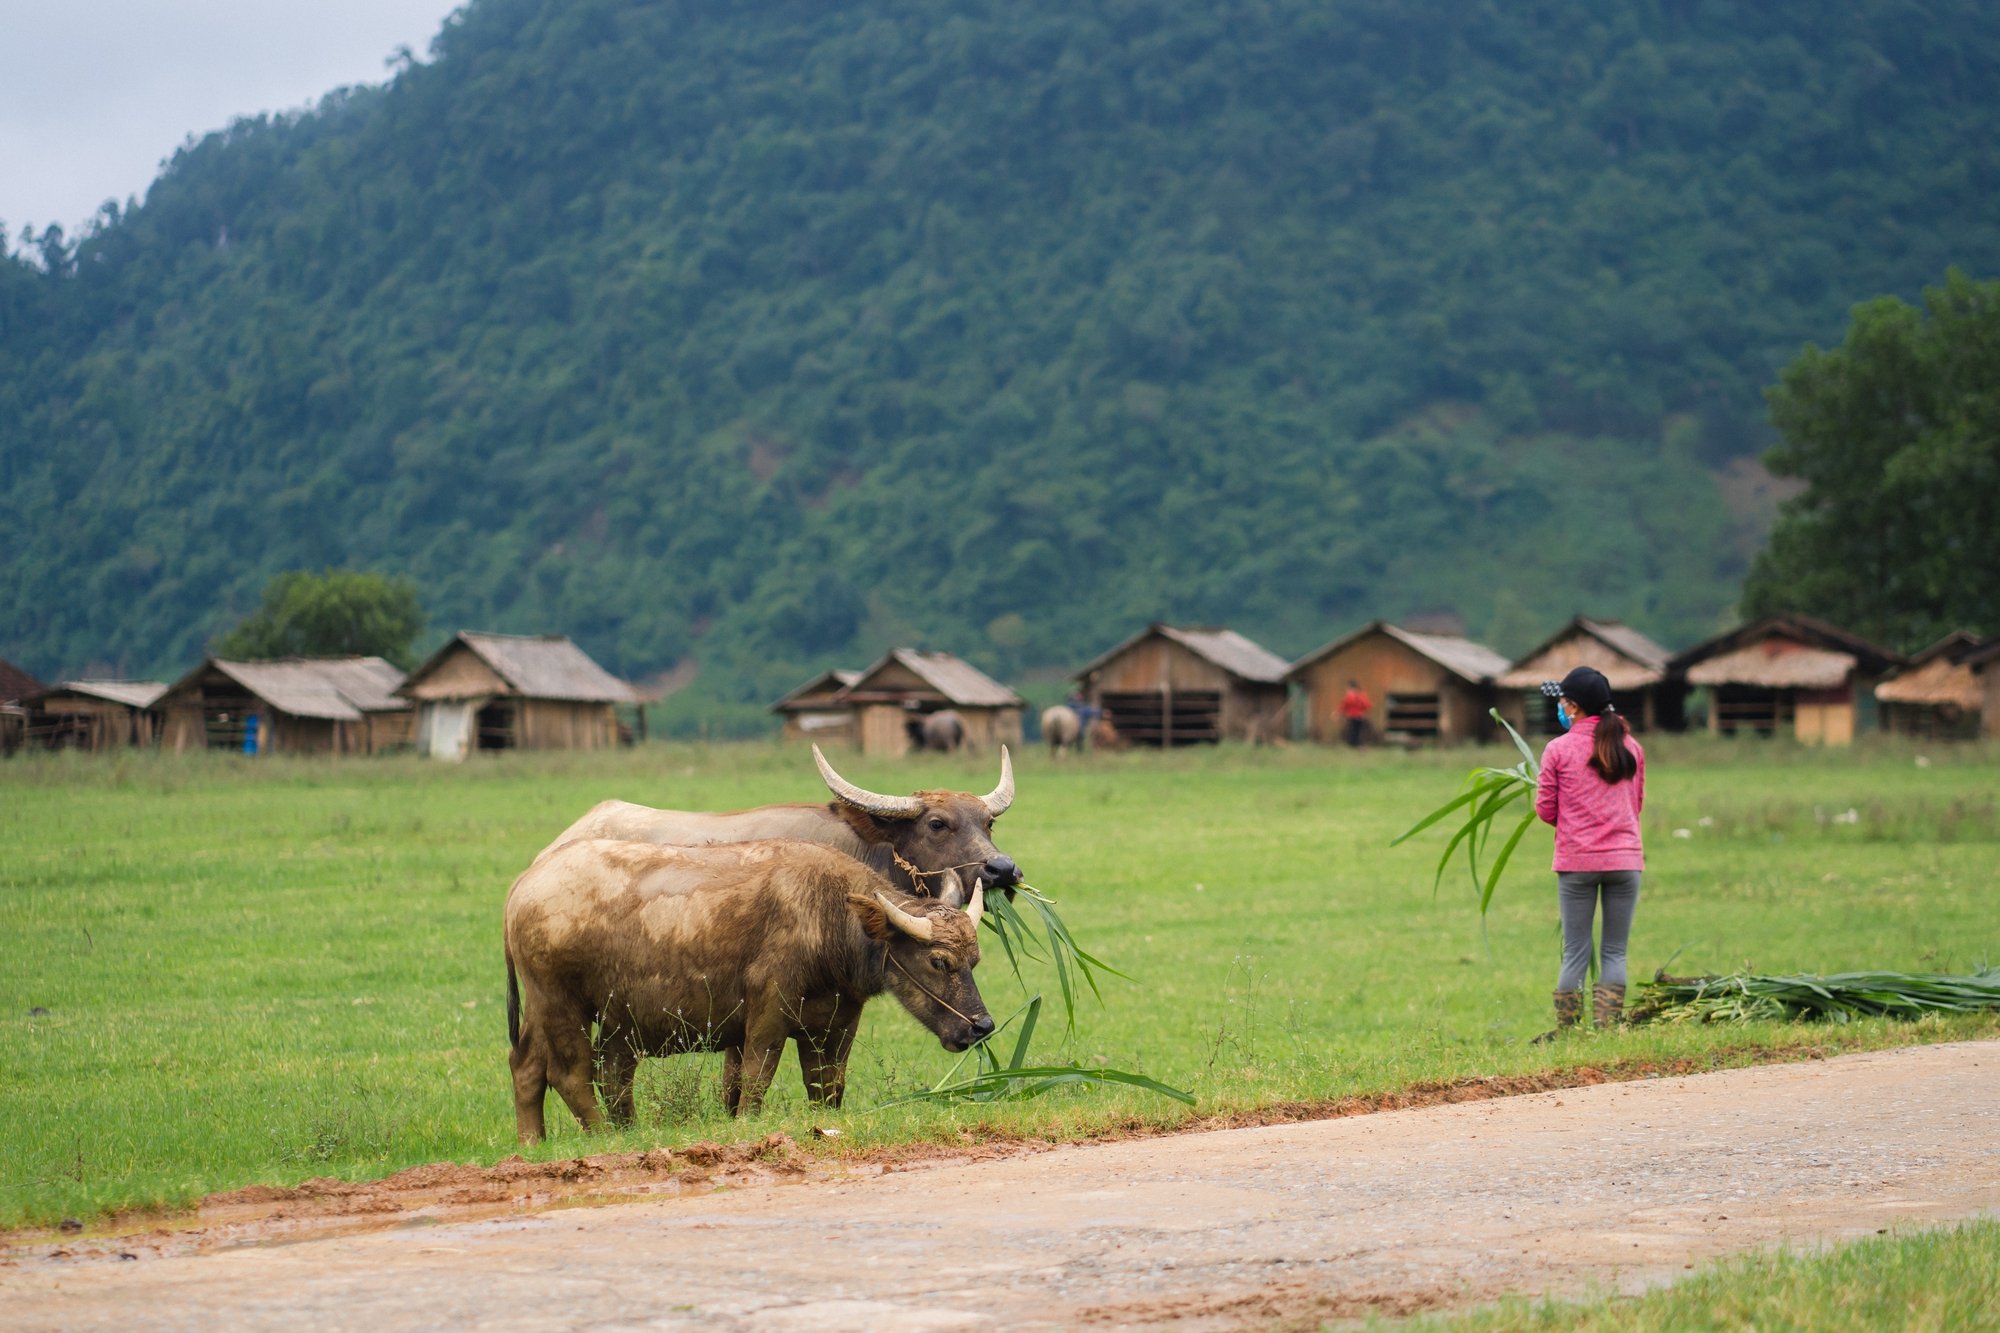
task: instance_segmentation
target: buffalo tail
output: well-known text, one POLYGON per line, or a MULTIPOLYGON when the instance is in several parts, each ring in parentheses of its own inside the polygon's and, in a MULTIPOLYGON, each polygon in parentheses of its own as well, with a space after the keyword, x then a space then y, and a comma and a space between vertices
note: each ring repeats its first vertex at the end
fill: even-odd
POLYGON ((519 1044, 519 1031, 520 995, 516 971, 509 952, 506 958, 507 966, 507 990, 506 1005, 508 1034, 510 1046, 519 1044))

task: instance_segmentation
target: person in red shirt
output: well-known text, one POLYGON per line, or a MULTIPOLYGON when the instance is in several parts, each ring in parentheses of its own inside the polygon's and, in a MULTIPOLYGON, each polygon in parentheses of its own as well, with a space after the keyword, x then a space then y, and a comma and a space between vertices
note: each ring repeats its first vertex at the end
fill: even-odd
POLYGON ((1351 747, 1359 749, 1365 737, 1366 719, 1372 709, 1372 700, 1360 687, 1357 680, 1350 679, 1345 693, 1339 704, 1339 711, 1345 722, 1346 743, 1351 747))
POLYGON ((1643 751, 1612 704, 1609 681, 1595 668, 1577 667, 1560 682, 1543 683, 1542 692, 1557 700, 1558 717, 1566 731, 1549 742, 1543 751, 1536 802, 1538 817, 1555 827, 1554 870, 1557 874, 1563 938, 1562 964, 1553 998, 1557 1027, 1537 1040, 1547 1040, 1578 1024, 1582 1006, 1581 990, 1591 952, 1593 920, 1602 904, 1600 978, 1594 994, 1594 1022, 1602 1029, 1621 1021, 1627 977, 1627 944, 1644 867, 1640 822, 1645 780, 1643 751))

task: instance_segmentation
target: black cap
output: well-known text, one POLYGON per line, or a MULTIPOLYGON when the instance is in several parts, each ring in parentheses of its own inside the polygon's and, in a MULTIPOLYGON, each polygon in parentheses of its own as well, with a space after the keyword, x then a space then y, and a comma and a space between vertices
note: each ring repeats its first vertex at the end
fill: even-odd
POLYGON ((1603 673, 1589 666, 1580 666, 1573 669, 1559 682, 1544 682, 1540 688, 1544 695, 1553 698, 1568 698, 1576 702, 1587 715, 1597 716, 1611 707, 1611 687, 1603 673))

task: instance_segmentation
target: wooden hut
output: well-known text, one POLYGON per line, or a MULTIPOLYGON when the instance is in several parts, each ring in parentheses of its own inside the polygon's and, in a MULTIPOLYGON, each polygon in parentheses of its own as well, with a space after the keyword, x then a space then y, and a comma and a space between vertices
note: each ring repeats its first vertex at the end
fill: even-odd
POLYGON ((0 754, 10 753, 24 742, 27 713, 22 701, 40 692, 45 688, 39 680, 6 660, 0 658, 0 754))
POLYGON ((1961 630, 1942 638, 1912 657, 1907 664, 1874 688, 1883 729, 1899 734, 1936 739, 1970 739, 1980 735, 1985 689, 1970 660, 1985 642, 1979 635, 1961 630))
POLYGON ((95 681, 67 681, 22 700, 26 713, 25 743, 53 749, 68 748, 94 751, 114 748, 148 746, 157 740, 160 715, 154 707, 168 688, 163 682, 95 681))
POLYGON ((1904 661, 1898 654, 1815 618, 1793 614, 1767 616, 1683 651, 1669 665, 1669 674, 1708 691, 1708 727, 1715 734, 1789 735, 1806 743, 1844 745, 1874 724, 1874 686, 1904 661))
POLYGON ((413 710, 394 693, 404 673, 378 656, 247 661, 210 658, 169 687, 153 706, 161 716, 161 747, 178 752, 207 748, 254 754, 278 752, 368 754, 410 741, 413 710))
POLYGON ((462 631, 411 674, 398 692, 417 706, 416 743, 421 754, 456 762, 474 750, 611 748, 620 741, 616 706, 644 703, 632 686, 607 672, 565 636, 522 636, 462 631))
POLYGON ((1499 693, 1498 709, 1511 725, 1525 734, 1553 735, 1560 730, 1553 701, 1543 696, 1538 688, 1543 681, 1559 680, 1578 666, 1591 666, 1605 675, 1611 687, 1613 704, 1635 730, 1678 729, 1682 725, 1685 686, 1666 675, 1672 653, 1642 633, 1615 621, 1600 621, 1578 616, 1551 638, 1518 660, 1494 681, 1499 693))
POLYGON ((1495 697, 1494 680, 1509 669, 1507 660, 1487 646, 1456 635, 1422 633, 1377 620, 1310 653, 1291 666, 1287 677, 1302 686, 1308 737, 1323 744, 1341 739, 1344 721, 1338 710, 1350 680, 1357 682, 1373 703, 1368 729, 1377 738, 1392 743, 1447 743, 1488 739, 1493 729, 1488 714, 1495 697))
POLYGON ((863 672, 852 670, 833 669, 822 673, 782 697, 770 707, 783 718, 782 737, 789 742, 807 741, 821 743, 855 744, 857 737, 854 708, 842 695, 846 689, 860 679, 863 672))
POLYGON ((2000 739, 2000 635, 1985 641, 1981 646, 1968 652, 1961 660, 1962 665, 1970 669, 1981 690, 1981 713, 1980 736, 1989 740, 2000 739))
POLYGON ((866 669, 836 696, 851 712, 855 737, 864 753, 896 757, 920 746, 923 717, 950 708, 964 719, 966 743, 978 747, 1021 743, 1023 700, 1016 693, 952 654, 897 648, 866 669))
POLYGON ((1283 741, 1289 732, 1285 660, 1232 629, 1179 628, 1156 622, 1098 656, 1077 674, 1085 702, 1100 708, 1123 740, 1131 744, 1164 747, 1229 740, 1283 741))

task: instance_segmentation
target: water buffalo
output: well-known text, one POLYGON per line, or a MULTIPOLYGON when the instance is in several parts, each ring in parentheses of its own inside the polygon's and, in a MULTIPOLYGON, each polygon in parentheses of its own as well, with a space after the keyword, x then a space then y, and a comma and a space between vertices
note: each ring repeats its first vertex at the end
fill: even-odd
POLYGON ((586 838, 567 843, 536 862, 513 883, 504 912, 510 1052, 519 1138, 529 1144, 543 1138, 545 1093, 552 1084, 587 1131, 604 1123, 593 1090, 593 1073, 615 1124, 632 1120, 632 1082, 639 1057, 725 1050, 724 1099, 733 1114, 758 1111, 787 1039, 795 1040, 809 1099, 839 1106, 849 1051, 866 1000, 887 990, 950 1051, 963 1051, 995 1029, 971 975, 980 957, 976 936, 985 891, 976 885, 966 910, 903 894, 847 856, 813 844, 785 841, 688 848, 586 838))
POLYGON ((1066 705, 1056 705, 1045 710, 1040 717, 1041 732, 1053 756, 1065 750, 1074 751, 1077 747, 1081 732, 1081 722, 1076 712, 1066 705))
POLYGON ((923 749, 951 753, 958 751, 966 742, 966 728, 962 716, 954 710, 944 709, 925 716, 921 724, 921 741, 923 749))
POLYGON ((921 791, 908 796, 885 795, 860 788, 839 776, 816 745, 812 755, 835 801, 822 804, 780 804, 727 813, 662 810, 617 800, 601 802, 557 837, 541 855, 546 856, 565 842, 580 838, 607 838, 660 844, 696 846, 784 838, 813 842, 847 854, 888 878, 898 889, 921 896, 939 897, 946 872, 955 870, 992 888, 1010 888, 1022 881, 1021 869, 992 843, 993 822, 1012 805, 1015 787, 1008 750, 1002 745, 999 785, 987 795, 945 791, 921 791))

